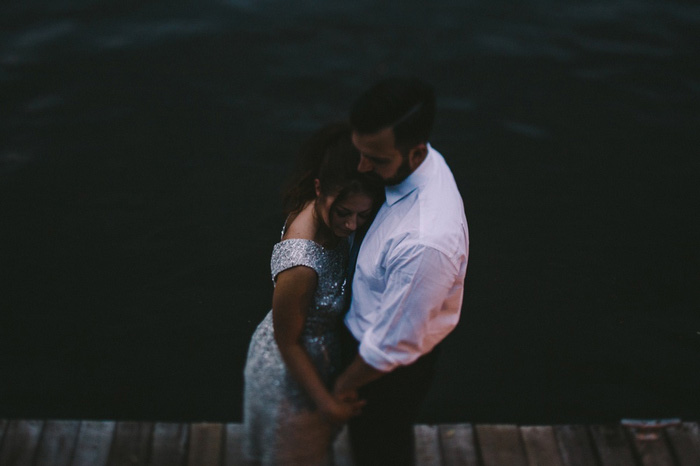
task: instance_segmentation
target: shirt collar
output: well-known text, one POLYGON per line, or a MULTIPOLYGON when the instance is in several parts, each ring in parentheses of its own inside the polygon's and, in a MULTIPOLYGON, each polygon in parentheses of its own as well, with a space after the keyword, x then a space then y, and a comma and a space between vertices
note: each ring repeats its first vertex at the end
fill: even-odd
POLYGON ((387 204, 391 206, 418 188, 426 184, 429 178, 434 156, 430 154, 434 151, 430 145, 431 144, 427 144, 428 152, 426 157, 416 170, 409 175, 406 179, 397 185, 389 186, 385 187, 386 200, 387 204))

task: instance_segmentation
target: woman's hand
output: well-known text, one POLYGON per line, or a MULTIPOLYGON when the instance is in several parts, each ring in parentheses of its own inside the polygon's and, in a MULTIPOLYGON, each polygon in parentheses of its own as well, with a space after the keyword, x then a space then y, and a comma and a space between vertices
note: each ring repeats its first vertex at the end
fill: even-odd
POLYGON ((336 397, 329 397, 319 408, 324 417, 332 423, 337 424, 342 424, 346 422, 351 418, 360 414, 362 407, 366 404, 365 400, 352 399, 350 398, 340 399, 336 397))

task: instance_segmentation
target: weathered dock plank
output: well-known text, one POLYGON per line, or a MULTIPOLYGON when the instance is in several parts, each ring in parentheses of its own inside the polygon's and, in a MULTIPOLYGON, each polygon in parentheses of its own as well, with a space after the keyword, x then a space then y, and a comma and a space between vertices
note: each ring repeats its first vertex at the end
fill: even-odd
POLYGON ((242 446, 244 433, 242 424, 230 423, 226 425, 225 434, 226 440, 223 463, 224 466, 247 466, 251 463, 245 460, 242 446))
POLYGON ((482 459, 484 466, 500 466, 504 465, 515 466, 528 466, 526 454, 521 439, 519 428, 514 425, 476 425, 476 432, 477 442, 480 448, 482 459))
POLYGON ((635 462, 632 453, 631 446, 627 439, 624 431, 622 427, 618 425, 599 425, 595 426, 591 426, 591 432, 602 466, 635 466, 635 462))
POLYGON ((7 420, 3 419, 0 419, 0 451, 3 443, 4 435, 7 423, 7 420))
POLYGON ((680 466, 695 466, 700 465, 700 445, 698 445, 700 439, 700 435, 698 435, 697 424, 695 424, 695 432, 693 432, 692 424, 688 423, 681 424, 683 425, 670 427, 666 430, 674 455, 680 466))
POLYGON ((189 427, 187 424, 171 423, 156 423, 153 432, 152 450, 150 462, 150 466, 186 466, 187 446, 189 431, 189 427))
POLYGON ((6 427, 2 448, 0 455, 0 465, 5 466, 32 466, 43 427, 43 421, 31 420, 11 420, 6 427))
POLYGON ((108 466, 143 466, 147 465, 149 460, 153 429, 153 424, 149 422, 144 423, 129 421, 119 421, 117 425, 108 460, 108 466))
MULTIPOLYGON (((479 466, 700 466, 700 430, 697 423, 692 422, 648 430, 657 435, 636 435, 647 428, 617 425, 583 426, 560 425, 554 426, 478 425, 465 424, 415 425, 416 455, 417 465, 479 466)), ((251 466, 242 455, 243 425, 236 423, 167 423, 98 421, 16 420, 0 420, 0 466, 122 466, 251 466)), ((335 466, 354 466, 350 452, 347 429, 343 429, 334 446, 335 466)))
POLYGON ((116 423, 112 421, 82 421, 80 425, 78 437, 73 457, 72 466, 102 466, 106 465, 113 439, 116 423))
POLYGON ((190 425, 190 439, 188 459, 188 465, 193 466, 219 466, 223 453, 224 430, 222 424, 210 423, 196 423, 190 425))
POLYGON ((559 449, 564 466, 597 466, 597 462, 591 438, 586 427, 579 425, 560 425, 554 426, 554 430, 557 440, 559 449))
POLYGON ((683 423, 683 425, 687 430, 690 433, 692 441, 697 451, 700 452, 700 425, 696 422, 691 423, 683 423))
POLYGON ((520 428, 529 466, 563 466, 554 432, 552 426, 524 426, 520 428))
POLYGON ((687 427, 692 434, 693 441, 699 452, 700 450, 700 425, 697 423, 684 423, 684 426, 688 426, 687 427))
POLYGON ((38 447, 34 466, 70 466, 80 426, 80 421, 58 421, 50 420, 45 422, 40 441, 38 447))
POLYGON ((454 425, 441 425, 438 427, 441 450, 443 462, 444 466, 476 466, 479 464, 475 444, 473 428, 471 424, 456 424, 454 425))
POLYGON ((2 453, 4 436, 6 428, 8 421, 4 419, 0 419, 0 454, 2 453))
POLYGON ((442 462, 439 444, 438 434, 438 430, 437 426, 427 425, 414 425, 415 451, 416 466, 429 466, 438 465, 442 462))
POLYGON ((671 466, 675 464, 672 456, 663 431, 659 432, 658 431, 649 436, 638 436, 638 429, 627 427, 627 432, 634 446, 639 460, 643 466, 671 466))

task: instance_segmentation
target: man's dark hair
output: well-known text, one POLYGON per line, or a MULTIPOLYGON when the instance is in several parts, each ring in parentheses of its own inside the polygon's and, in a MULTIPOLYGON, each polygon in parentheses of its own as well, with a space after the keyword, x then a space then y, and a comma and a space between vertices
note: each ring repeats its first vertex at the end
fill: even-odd
POLYGON ((383 79, 357 98, 350 115, 350 122, 354 130, 361 134, 372 134, 387 128, 393 128, 396 148, 403 152, 407 151, 419 143, 427 143, 433 126, 435 111, 435 95, 432 87, 416 78, 394 78, 383 79))

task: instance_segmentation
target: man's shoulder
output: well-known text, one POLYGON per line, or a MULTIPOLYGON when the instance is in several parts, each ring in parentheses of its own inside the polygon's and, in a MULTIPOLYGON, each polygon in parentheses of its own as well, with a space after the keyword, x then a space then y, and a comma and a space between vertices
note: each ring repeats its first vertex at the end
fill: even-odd
POLYGON ((406 200, 405 204, 397 208, 386 220, 386 224, 381 226, 385 237, 404 242, 415 242, 430 245, 447 235, 455 234, 460 235, 466 226, 466 219, 462 199, 456 185, 449 186, 450 180, 446 180, 448 185, 438 183, 437 186, 424 186, 416 190, 411 198, 406 200))
POLYGON ((459 255, 463 253, 468 239, 466 220, 464 215, 444 215, 437 211, 423 213, 412 221, 406 221, 398 228, 387 234, 384 240, 389 254, 404 254, 408 252, 419 254, 427 250, 439 251, 449 256, 459 255))

